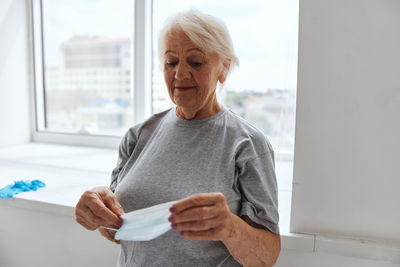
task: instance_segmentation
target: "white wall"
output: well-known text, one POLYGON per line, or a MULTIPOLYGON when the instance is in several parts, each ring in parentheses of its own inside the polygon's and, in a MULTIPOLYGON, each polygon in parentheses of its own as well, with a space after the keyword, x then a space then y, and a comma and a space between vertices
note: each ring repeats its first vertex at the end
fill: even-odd
POLYGON ((399 202, 400 174, 399 170, 400 154, 400 1, 396 0, 367 1, 363 0, 338 0, 332 1, 300 0, 299 60, 296 135, 291 225, 292 232, 332 235, 400 244, 400 221, 399 202))
POLYGON ((28 22, 27 0, 1 0, 0 3, 0 147, 27 142, 30 138, 29 97, 28 55, 28 22))
MULTIPOLYGON (((0 266, 9 267, 24 267, 29 266, 36 267, 63 267, 72 266, 76 267, 97 266, 115 266, 119 250, 119 246, 105 239, 96 231, 92 232, 86 230, 75 222, 72 208, 70 214, 57 214, 19 208, 5 203, 0 204, 0 211, 1 217, 0 226, 0 266)), ((10 199, 10 204, 13 200, 14 199, 10 199)))
POLYGON ((328 253, 311 253, 289 250, 282 250, 278 260, 275 267, 399 267, 399 265, 394 263, 364 259, 353 257, 348 257, 330 254, 328 253))

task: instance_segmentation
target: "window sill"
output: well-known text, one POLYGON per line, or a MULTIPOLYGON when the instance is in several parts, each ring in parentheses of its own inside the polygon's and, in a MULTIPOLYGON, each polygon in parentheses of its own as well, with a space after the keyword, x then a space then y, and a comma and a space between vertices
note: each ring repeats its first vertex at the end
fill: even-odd
MULTIPOLYGON (((46 187, 35 192, 25 192, 17 195, 13 198, 0 200, 0 205, 49 213, 57 214, 61 216, 67 216, 74 217, 74 208, 82 193, 89 188, 97 186, 108 186, 111 172, 117 159, 117 150, 92 148, 30 143, 19 146, 0 148, 0 188, 17 180, 28 180, 39 179, 46 183, 46 187)), ((291 163, 285 162, 277 162, 277 177, 284 177, 279 186, 279 202, 280 224, 282 244, 282 249, 310 253, 325 253, 345 256, 400 263, 400 247, 367 241, 346 239, 309 234, 295 234, 289 232, 291 200, 291 179, 287 177, 291 172, 291 163)))

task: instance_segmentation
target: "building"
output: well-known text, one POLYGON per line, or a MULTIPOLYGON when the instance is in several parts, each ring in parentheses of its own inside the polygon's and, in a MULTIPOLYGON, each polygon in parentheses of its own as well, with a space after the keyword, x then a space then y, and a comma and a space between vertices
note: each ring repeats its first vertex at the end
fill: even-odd
POLYGON ((111 100, 120 99, 131 100, 131 70, 132 66, 131 61, 131 39, 126 37, 118 38, 93 37, 83 36, 76 36, 65 42, 60 45, 60 65, 57 67, 46 66, 46 91, 59 90, 73 91, 76 90, 93 91, 97 97, 105 98, 111 100))
POLYGON ((60 66, 46 66, 45 76, 47 116, 47 124, 49 128, 67 130, 96 132, 101 129, 101 134, 108 130, 115 132, 115 130, 123 132, 128 127, 133 124, 132 99, 132 40, 127 37, 114 38, 94 36, 76 36, 60 44, 60 66), (103 109, 114 105, 113 111, 107 121, 114 123, 106 124, 102 118, 104 114, 103 109), (115 120, 111 117, 115 115, 115 120))

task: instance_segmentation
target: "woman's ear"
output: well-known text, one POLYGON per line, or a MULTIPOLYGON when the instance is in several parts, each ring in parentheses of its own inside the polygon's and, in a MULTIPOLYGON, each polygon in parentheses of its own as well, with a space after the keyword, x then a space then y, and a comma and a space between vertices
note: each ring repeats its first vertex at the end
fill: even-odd
POLYGON ((231 64, 231 60, 229 59, 222 61, 221 71, 220 74, 218 78, 219 82, 222 84, 224 83, 228 75, 230 68, 231 64))

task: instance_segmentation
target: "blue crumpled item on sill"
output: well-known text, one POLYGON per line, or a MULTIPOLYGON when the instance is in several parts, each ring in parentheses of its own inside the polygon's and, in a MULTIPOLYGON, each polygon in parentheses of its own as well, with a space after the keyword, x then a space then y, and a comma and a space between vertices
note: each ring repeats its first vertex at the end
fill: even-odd
POLYGON ((39 180, 35 180, 31 181, 15 181, 13 185, 8 185, 5 187, 0 189, 0 198, 3 198, 12 197, 15 195, 21 193, 19 192, 35 191, 39 188, 41 188, 45 186, 45 185, 46 184, 39 180))

